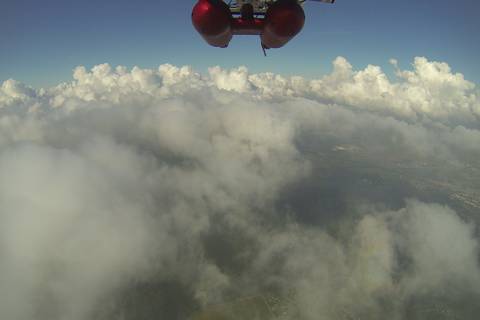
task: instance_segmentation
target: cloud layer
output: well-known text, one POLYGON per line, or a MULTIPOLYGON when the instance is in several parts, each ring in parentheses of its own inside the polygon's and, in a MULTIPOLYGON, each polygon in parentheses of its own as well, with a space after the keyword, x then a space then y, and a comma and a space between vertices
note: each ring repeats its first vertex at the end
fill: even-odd
POLYGON ((72 82, 39 91, 10 79, 0 87, 0 296, 1 319, 204 319, 210 317, 280 319, 474 319, 479 310, 480 286, 479 250, 480 106, 476 85, 453 73, 447 64, 416 57, 411 70, 396 69, 397 82, 390 81, 380 68, 372 65, 358 72, 341 56, 334 61, 332 73, 316 81, 270 74, 250 74, 245 67, 229 70, 213 67, 205 77, 189 67, 161 66, 156 70, 98 65, 88 71, 82 66, 75 69, 72 82))

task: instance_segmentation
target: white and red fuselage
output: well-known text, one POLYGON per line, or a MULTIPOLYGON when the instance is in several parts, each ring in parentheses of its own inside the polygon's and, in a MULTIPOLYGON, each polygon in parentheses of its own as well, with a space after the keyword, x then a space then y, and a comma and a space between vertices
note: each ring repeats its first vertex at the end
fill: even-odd
POLYGON ((192 10, 192 21, 194 26, 207 43, 213 46, 222 48, 226 48, 234 35, 259 35, 263 48, 279 48, 283 46, 299 33, 303 28, 305 20, 305 14, 299 0, 278 0, 274 1, 262 0, 239 0, 230 5, 221 0, 199 0, 192 10))

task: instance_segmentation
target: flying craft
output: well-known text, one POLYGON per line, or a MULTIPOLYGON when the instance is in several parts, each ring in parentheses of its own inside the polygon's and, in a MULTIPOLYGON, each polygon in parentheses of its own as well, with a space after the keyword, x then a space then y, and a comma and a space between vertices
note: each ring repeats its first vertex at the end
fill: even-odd
POLYGON ((281 48, 297 35, 303 28, 305 20, 303 5, 306 1, 311 1, 329 3, 334 3, 334 0, 232 0, 227 3, 221 0, 199 0, 192 10, 192 22, 195 28, 209 45, 216 47, 227 48, 234 35, 258 35, 261 41, 261 45, 265 54, 265 49, 281 48))

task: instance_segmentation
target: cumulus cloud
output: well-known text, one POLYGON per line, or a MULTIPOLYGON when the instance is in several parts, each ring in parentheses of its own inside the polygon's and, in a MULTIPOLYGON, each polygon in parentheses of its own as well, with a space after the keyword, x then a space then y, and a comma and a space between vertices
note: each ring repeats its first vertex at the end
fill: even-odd
POLYGON ((332 73, 316 80, 270 74, 250 74, 245 67, 227 70, 214 66, 205 76, 188 67, 162 65, 157 70, 99 65, 91 69, 75 68, 72 82, 38 90, 10 79, 0 87, 0 296, 1 319, 210 319, 307 319, 474 319, 479 310, 480 280, 478 227, 480 162, 479 100, 476 85, 453 73, 447 64, 416 57, 411 70, 400 70, 396 61, 392 60, 398 78, 393 82, 375 65, 356 72, 346 58, 335 59, 332 73))

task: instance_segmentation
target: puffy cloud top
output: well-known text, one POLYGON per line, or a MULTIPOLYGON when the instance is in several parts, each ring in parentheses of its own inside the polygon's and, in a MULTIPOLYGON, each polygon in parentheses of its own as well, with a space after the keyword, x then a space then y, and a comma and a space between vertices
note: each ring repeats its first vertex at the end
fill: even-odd
MULTIPOLYGON (((249 74, 245 66, 226 71, 218 67, 210 68, 206 77, 197 73, 190 67, 177 67, 170 65, 162 65, 156 70, 142 69, 135 67, 130 71, 121 66, 113 69, 107 64, 95 66, 89 72, 83 67, 77 67, 74 71, 74 82, 67 84, 62 84, 55 88, 48 89, 44 98, 49 98, 49 104, 54 107, 64 106, 70 109, 84 105, 90 101, 116 102, 142 95, 142 99, 158 100, 208 88, 212 88, 245 94, 249 97, 260 99, 285 99, 291 97, 304 98, 326 103, 346 105, 352 108, 382 114, 409 121, 437 121, 447 125, 462 125, 478 127, 480 112, 479 94, 474 83, 465 80, 462 74, 452 72, 447 63, 429 61, 421 56, 414 59, 413 70, 399 70, 396 60, 390 61, 396 69, 397 80, 393 83, 378 66, 370 65, 363 70, 355 71, 350 63, 343 57, 339 57, 334 60, 332 73, 317 80, 307 80, 298 76, 288 78, 270 73, 258 74, 249 74)), ((0 108, 15 104, 32 104, 44 95, 13 80, 6 80, 0 91, 0 108)))

